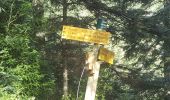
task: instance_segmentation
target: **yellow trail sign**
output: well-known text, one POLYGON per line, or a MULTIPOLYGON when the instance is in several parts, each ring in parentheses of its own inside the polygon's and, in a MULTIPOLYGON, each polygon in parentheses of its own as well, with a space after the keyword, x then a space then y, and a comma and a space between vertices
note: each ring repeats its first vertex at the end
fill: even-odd
POLYGON ((100 48, 99 50, 98 59, 104 61, 108 63, 113 64, 113 62, 115 54, 114 53, 110 51, 105 48, 100 48))
POLYGON ((110 33, 108 32, 96 30, 93 30, 81 28, 69 26, 63 26, 62 34, 62 38, 67 39, 75 40, 84 42, 88 42, 100 44, 107 44, 109 43, 110 33))

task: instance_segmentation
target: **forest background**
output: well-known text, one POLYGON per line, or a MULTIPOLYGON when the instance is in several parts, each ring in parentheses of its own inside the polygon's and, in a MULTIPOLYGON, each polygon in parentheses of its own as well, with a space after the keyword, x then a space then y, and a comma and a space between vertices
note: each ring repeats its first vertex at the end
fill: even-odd
MULTIPOLYGON (((85 66, 85 54, 93 49, 93 44, 86 43, 61 39, 62 27, 63 25, 67 25, 89 29, 95 29, 97 19, 100 17, 106 18, 108 27, 105 30, 111 33, 110 45, 104 46, 115 53, 114 65, 104 64, 101 65, 100 74, 97 87, 96 100, 170 100, 170 21, 170 0, 0 0, 0 99, 3 100, 69 100, 75 100, 79 79, 84 66, 85 66), (66 85, 67 90, 62 89, 66 85)), ((79 100, 84 98, 87 81, 87 72, 82 78, 79 94, 79 100)))

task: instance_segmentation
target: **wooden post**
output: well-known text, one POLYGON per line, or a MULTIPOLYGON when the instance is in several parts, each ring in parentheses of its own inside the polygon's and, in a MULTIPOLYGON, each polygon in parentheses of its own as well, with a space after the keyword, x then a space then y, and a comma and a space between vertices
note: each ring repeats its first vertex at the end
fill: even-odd
POLYGON ((89 69, 88 68, 89 75, 87 84, 86 89, 85 99, 83 100, 94 100, 95 98, 96 91, 97 85, 97 83, 99 75, 100 66, 101 62, 97 61, 98 47, 95 47, 96 51, 95 49, 93 53, 88 55, 87 61, 89 69))
MULTIPOLYGON (((90 77, 89 75, 87 84, 86 88, 86 90, 85 99, 83 100, 95 100, 96 91, 98 78, 99 76, 100 66, 101 62, 97 61, 97 57, 100 46, 99 45, 95 45, 93 52, 93 55, 89 56, 90 57, 86 60, 89 61, 89 65, 89 67, 90 69, 92 64, 93 66, 92 71, 89 71, 93 73, 91 74, 90 72, 90 77), (91 60, 90 58, 95 58, 93 59, 92 59, 94 61, 90 61, 91 60)), ((102 30, 105 26, 105 21, 103 19, 99 18, 97 22, 97 30, 102 30)))
POLYGON ((96 89, 97 87, 97 83, 99 75, 100 65, 101 63, 100 62, 96 62, 94 67, 93 70, 94 74, 93 75, 88 77, 88 82, 87 83, 86 90, 85 99, 83 100, 95 100, 96 89))

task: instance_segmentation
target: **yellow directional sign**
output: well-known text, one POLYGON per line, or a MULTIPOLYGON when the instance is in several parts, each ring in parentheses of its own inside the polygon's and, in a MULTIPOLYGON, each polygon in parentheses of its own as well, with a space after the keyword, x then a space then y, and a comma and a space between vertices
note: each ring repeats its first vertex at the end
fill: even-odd
POLYGON ((105 48, 100 48, 99 50, 98 59, 102 61, 104 61, 108 63, 113 64, 113 62, 115 54, 114 53, 110 51, 105 48))
POLYGON ((108 32, 96 30, 93 30, 81 28, 69 26, 63 26, 62 34, 62 38, 67 39, 75 40, 79 41, 88 42, 100 44, 107 44, 109 43, 110 33, 108 32))

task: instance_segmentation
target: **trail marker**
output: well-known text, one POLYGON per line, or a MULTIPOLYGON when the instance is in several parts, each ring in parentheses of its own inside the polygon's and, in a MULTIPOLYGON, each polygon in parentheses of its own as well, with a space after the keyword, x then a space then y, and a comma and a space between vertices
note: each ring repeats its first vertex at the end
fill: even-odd
POLYGON ((97 30, 93 30, 81 28, 69 26, 63 26, 62 37, 62 38, 67 39, 80 41, 85 42, 87 42, 101 44, 107 44, 109 43, 110 33, 108 32, 97 30))
MULTIPOLYGON (((89 56, 87 60, 88 64, 88 66, 94 73, 93 75, 88 77, 88 82, 87 82, 85 98, 84 100, 94 100, 95 98, 97 86, 97 83, 99 74, 100 66, 101 62, 96 60, 98 59, 104 61, 108 63, 113 64, 114 54, 114 53, 104 48, 100 48, 99 52, 98 53, 99 45, 101 44, 105 45, 109 43, 109 39, 111 34, 109 32, 98 30, 93 30, 81 28, 69 26, 63 26, 62 34, 62 38, 65 39, 67 39, 79 41, 93 43, 99 44, 98 46, 97 44, 93 51, 94 54, 89 56), (90 59, 93 58, 95 59, 90 59)), ((98 20, 97 29, 103 29, 105 25, 105 21, 100 19, 98 20)))
POLYGON ((110 51, 105 48, 100 48, 99 50, 98 59, 102 61, 104 61, 108 63, 113 64, 113 62, 115 54, 114 53, 110 51))

